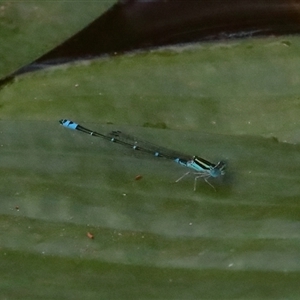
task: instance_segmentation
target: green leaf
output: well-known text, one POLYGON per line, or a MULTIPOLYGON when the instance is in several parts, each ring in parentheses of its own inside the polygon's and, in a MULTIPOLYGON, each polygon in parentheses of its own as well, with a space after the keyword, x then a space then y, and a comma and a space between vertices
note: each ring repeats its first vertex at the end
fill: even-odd
POLYGON ((61 1, 57 0, 47 1, 16 1, 8 0, 0 4, 0 68, 0 78, 7 76, 21 67, 30 63, 57 46, 65 40, 87 25, 104 12, 116 2, 112 0, 100 1, 61 1))
POLYGON ((299 124, 299 37, 281 38, 248 40, 236 42, 172 47, 58 67, 22 76, 0 91, 1 170, 0 235, 3 279, 0 284, 3 297, 17 299, 100 299, 299 299, 299 207, 300 149, 298 132, 299 124), (91 129, 105 133, 118 129, 157 144, 216 162, 221 159, 227 161, 226 175, 220 180, 209 179, 217 191, 200 179, 195 193, 193 189, 193 175, 174 183, 187 170, 171 161, 144 155, 107 141, 63 128, 57 121, 63 118, 69 118, 91 129), (94 239, 88 238, 87 233, 93 234, 94 239), (135 180, 137 175, 143 176, 140 180, 135 180))

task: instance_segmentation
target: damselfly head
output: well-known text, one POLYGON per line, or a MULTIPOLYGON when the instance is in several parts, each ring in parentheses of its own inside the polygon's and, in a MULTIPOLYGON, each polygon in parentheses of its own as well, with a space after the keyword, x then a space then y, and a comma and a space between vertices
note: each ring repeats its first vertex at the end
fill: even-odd
POLYGON ((63 119, 59 120, 59 123, 62 125, 65 123, 66 119, 63 119))
POLYGON ((225 174, 225 169, 226 165, 225 162, 221 161, 219 161, 214 167, 211 171, 211 176, 213 177, 217 177, 221 176, 225 174))
POLYGON ((215 168, 219 169, 221 173, 221 175, 224 175, 225 173, 226 163, 222 161, 220 161, 216 164, 215 168))

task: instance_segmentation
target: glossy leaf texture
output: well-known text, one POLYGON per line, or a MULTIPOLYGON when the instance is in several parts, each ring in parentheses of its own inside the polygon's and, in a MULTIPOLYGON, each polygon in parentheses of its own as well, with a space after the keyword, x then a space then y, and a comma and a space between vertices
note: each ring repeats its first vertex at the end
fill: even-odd
POLYGON ((300 161, 299 152, 299 54, 300 42, 298 37, 280 37, 208 44, 171 47, 78 63, 21 76, 0 91, 0 146, 1 197, 0 208, 1 270, 4 275, 0 288, 5 298, 24 299, 54 298, 59 299, 281 299, 297 299, 300 291, 299 284, 299 192, 300 161), (210 180, 216 190, 201 180, 194 193, 192 175, 175 184, 176 179, 188 170, 171 161, 145 155, 101 139, 63 128, 57 120, 68 118, 94 130, 105 133, 118 129, 162 146, 217 162, 224 159, 227 163, 227 172, 223 180, 210 180))

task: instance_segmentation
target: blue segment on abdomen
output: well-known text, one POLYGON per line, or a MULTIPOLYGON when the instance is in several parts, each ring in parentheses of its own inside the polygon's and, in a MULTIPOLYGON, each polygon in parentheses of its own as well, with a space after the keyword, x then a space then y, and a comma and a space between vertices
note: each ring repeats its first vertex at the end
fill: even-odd
POLYGON ((181 160, 180 158, 177 158, 173 160, 175 161, 175 162, 183 166, 187 167, 187 163, 186 162, 181 160))
POLYGON ((63 126, 64 126, 71 129, 76 130, 76 129, 78 125, 78 124, 68 120, 66 120, 63 122, 63 126))

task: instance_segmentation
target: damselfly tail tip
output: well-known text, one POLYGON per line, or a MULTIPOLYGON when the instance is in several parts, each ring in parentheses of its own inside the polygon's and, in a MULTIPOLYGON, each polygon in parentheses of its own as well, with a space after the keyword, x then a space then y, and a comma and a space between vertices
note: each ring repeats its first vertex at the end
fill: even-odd
POLYGON ((65 119, 61 119, 60 121, 59 119, 59 122, 62 126, 66 120, 65 119))

